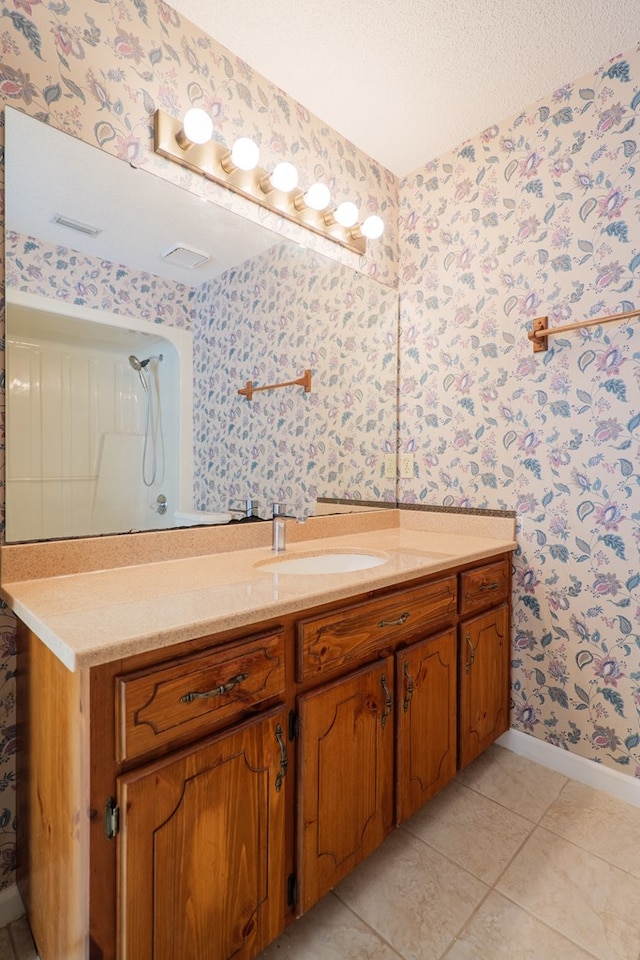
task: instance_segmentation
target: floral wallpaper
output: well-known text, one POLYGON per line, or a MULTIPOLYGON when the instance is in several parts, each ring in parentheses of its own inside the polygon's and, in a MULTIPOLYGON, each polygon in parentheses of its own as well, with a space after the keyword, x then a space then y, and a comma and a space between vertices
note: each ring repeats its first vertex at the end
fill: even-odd
POLYGON ((16 290, 53 298, 58 301, 124 315, 135 313, 136 317, 154 324, 162 323, 190 330, 192 320, 191 288, 186 285, 172 282, 144 272, 133 271, 130 267, 93 257, 66 247, 53 245, 38 238, 24 236, 11 231, 5 231, 5 285, 16 290))
POLYGON ((549 352, 534 354, 527 336, 534 318, 548 314, 550 327, 640 307, 640 50, 634 49, 432 162, 408 177, 400 188, 401 364, 400 446, 416 456, 415 478, 400 483, 402 501, 517 510, 519 550, 515 559, 512 721, 515 728, 633 776, 640 777, 640 323, 636 320, 599 325, 549 339, 549 352))
MULTIPOLYGON (((64 4, 48 0, 10 0, 4 7, 0 37, 0 100, 112 154, 257 221, 340 262, 351 265, 387 284, 397 284, 397 181, 394 176, 231 53, 160 0, 125 3, 115 0, 70 0, 64 4), (359 257, 324 239, 283 220, 236 195, 152 154, 152 116, 157 107, 177 116, 193 105, 203 106, 214 116, 216 135, 227 144, 242 133, 254 137, 260 145, 264 166, 293 156, 303 183, 323 178, 337 200, 352 199, 364 214, 377 213, 385 219, 385 238, 370 245, 367 256, 359 257)), ((4 643, 0 652, 0 826, 3 840, 0 868, 0 888, 14 880, 15 840, 14 761, 15 742, 13 617, 2 607, 4 643)), ((87 288, 75 293, 90 300, 105 293, 94 291, 84 278, 87 288)), ((0 416, 0 451, 4 448, 4 416, 0 416)), ((3 525, 4 497, 0 489, 0 516, 3 525)), ((0 408, 3 414, 5 384, 1 384, 0 408)), ((1 453, 0 479, 4 472, 4 457, 1 453)), ((139 287, 134 297, 146 299, 139 287)))
POLYGON ((311 251, 281 243, 203 287, 197 292, 194 325, 195 394, 202 399, 196 412, 195 504, 201 509, 225 509, 229 499, 258 498, 263 516, 269 516, 273 500, 289 504, 300 513, 313 510, 317 496, 395 501, 395 479, 384 477, 384 455, 395 453, 396 435, 397 338, 397 296, 393 290, 311 251), (312 392, 306 394, 300 386, 256 394, 251 402, 236 393, 250 379, 256 386, 298 379, 308 367, 312 372, 312 392), (222 359, 212 365, 211 356, 222 359))

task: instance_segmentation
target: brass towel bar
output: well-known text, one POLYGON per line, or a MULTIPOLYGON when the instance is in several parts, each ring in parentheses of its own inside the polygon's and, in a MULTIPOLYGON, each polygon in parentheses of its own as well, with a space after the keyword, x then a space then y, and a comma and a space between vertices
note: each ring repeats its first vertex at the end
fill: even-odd
POLYGON ((244 396, 251 402, 254 393, 268 390, 297 385, 304 387, 305 394, 311 392, 311 377, 312 373, 311 369, 306 369, 302 377, 295 380, 256 387, 251 380, 247 381, 245 387, 238 390, 238 394, 244 396))
POLYGON ((597 318, 593 318, 549 329, 548 324, 548 317, 536 318, 533 322, 532 328, 527 337, 533 343, 533 352, 540 352, 547 351, 549 336, 595 325, 635 318, 640 316, 640 310, 629 311, 629 312, 613 314, 597 318))

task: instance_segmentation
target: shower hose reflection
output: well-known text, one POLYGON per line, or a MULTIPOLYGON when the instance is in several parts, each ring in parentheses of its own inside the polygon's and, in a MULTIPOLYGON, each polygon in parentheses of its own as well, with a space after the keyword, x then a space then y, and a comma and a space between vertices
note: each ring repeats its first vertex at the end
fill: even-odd
POLYGON ((142 463, 142 478, 145 486, 150 487, 157 482, 162 483, 164 479, 164 442, 160 396, 158 367, 164 356, 160 354, 141 360, 135 355, 129 355, 129 362, 131 366, 138 374, 146 395, 146 410, 144 439, 142 463))

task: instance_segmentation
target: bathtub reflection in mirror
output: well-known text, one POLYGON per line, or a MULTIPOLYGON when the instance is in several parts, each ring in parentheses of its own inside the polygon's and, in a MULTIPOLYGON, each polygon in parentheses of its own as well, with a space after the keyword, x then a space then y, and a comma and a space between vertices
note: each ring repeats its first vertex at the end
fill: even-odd
POLYGON ((272 501, 284 501, 311 513, 318 498, 394 502, 394 477, 384 477, 385 456, 396 451, 397 294, 379 283, 26 116, 6 110, 7 447, 6 538, 10 542, 179 526, 196 510, 224 520, 231 500, 257 499, 262 516, 269 516, 272 501), (311 368, 312 392, 296 387, 259 393, 250 402, 236 392, 250 379, 257 385, 295 379, 311 368), (162 355, 137 369, 129 356, 142 360, 162 355), (204 260, 194 267, 183 265, 188 255, 204 260))

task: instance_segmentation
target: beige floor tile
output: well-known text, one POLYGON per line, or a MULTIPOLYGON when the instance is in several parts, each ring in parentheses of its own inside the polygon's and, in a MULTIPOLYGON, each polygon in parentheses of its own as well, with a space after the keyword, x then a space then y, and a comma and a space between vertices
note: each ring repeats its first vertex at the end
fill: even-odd
POLYGON ((8 928, 2 928, 0 931, 0 960, 14 960, 15 956, 9 935, 8 928))
POLYGON ((541 820, 540 825, 603 858, 640 879, 640 809, 575 781, 569 781, 541 820))
POLYGON ((493 884, 534 828, 533 823, 493 801, 457 783, 452 783, 449 787, 428 803, 410 820, 404 825, 405 829, 432 846, 488 884, 493 884))
POLYGON ((445 955, 443 960, 539 960, 593 960, 593 954, 587 952, 496 892, 492 892, 445 955))
POLYGON ((640 941, 640 881, 591 853, 538 826, 497 884, 497 890, 601 960, 637 960, 640 941))
POLYGON ((494 745, 458 776, 458 782, 498 802, 524 817, 537 822, 541 818, 567 781, 567 778, 511 751, 494 745))
POLYGON ((9 926, 9 930, 14 947, 14 949, 17 960, 38 960, 36 950, 28 923, 26 917, 21 917, 9 926))
POLYGON ((438 852, 404 830, 398 830, 386 840, 383 848, 376 852, 336 888, 336 895, 367 923, 371 926, 407 960, 437 960, 460 928, 488 891, 487 886, 438 852))
POLYGON ((394 951, 368 926, 357 917, 339 900, 331 893, 304 916, 290 925, 284 933, 259 956, 258 960, 275 960, 280 957, 287 957, 291 960, 399 960, 399 955, 394 951))

